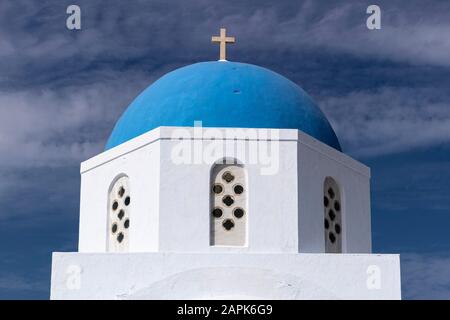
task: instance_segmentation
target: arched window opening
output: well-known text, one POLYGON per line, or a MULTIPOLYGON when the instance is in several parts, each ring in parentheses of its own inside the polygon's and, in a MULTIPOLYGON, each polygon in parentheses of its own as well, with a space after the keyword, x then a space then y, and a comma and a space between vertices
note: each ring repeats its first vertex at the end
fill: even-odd
POLYGON ((131 201, 129 183, 129 179, 127 176, 123 176, 115 180, 109 191, 108 212, 108 252, 128 252, 130 220, 130 211, 131 201))
POLYGON ((324 219, 325 241, 325 253, 342 253, 342 210, 341 193, 338 185, 334 179, 330 177, 326 177, 324 184, 324 195, 323 199, 324 211, 324 219))
POLYGON ((210 202, 210 245, 215 246, 246 246, 247 232, 248 210, 247 201, 248 187, 245 170, 242 165, 236 164, 216 164, 211 171, 210 202))

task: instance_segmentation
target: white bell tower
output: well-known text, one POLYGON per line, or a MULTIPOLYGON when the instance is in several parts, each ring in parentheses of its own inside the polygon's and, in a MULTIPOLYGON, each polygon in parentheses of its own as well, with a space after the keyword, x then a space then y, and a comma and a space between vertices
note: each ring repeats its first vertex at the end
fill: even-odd
POLYGON ((163 298, 184 299, 234 297, 281 299, 400 299, 400 272, 398 255, 371 254, 370 202, 370 171, 366 166, 297 130, 202 128, 202 150, 243 150, 251 148, 272 149, 279 155, 278 164, 254 163, 247 159, 238 159, 235 154, 217 154, 217 159, 208 163, 179 163, 174 157, 174 150, 193 147, 198 139, 180 140, 176 133, 182 130, 195 136, 194 128, 160 127, 86 161, 81 164, 81 200, 79 253, 54 253, 52 275, 52 299, 144 299, 163 298), (258 136, 267 138, 251 142, 247 137, 230 139, 224 137, 255 130, 258 136), (67 277, 80 276, 80 288, 67 288, 67 277), (276 174, 261 174, 268 166, 276 167, 276 174), (67 270, 79 270, 79 274, 75 275, 67 270))

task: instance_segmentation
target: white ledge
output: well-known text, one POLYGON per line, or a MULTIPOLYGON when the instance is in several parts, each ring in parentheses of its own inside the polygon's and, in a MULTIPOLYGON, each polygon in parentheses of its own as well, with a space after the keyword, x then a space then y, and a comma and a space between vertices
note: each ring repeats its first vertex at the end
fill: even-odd
MULTIPOLYGON (((339 151, 312 137, 297 129, 275 129, 253 128, 224 128, 201 127, 202 131, 214 129, 221 133, 216 137, 210 134, 208 138, 201 138, 201 140, 212 140, 210 139, 243 141, 254 140, 245 137, 239 138, 227 139, 226 137, 232 135, 232 133, 238 130, 255 130, 258 137, 265 136, 269 138, 259 139, 255 139, 258 141, 290 141, 300 143, 326 156, 339 162, 349 168, 367 177, 370 177, 370 168, 339 151)), ((84 173, 92 169, 157 141, 164 140, 180 140, 174 138, 174 131, 181 129, 186 130, 194 138, 194 130, 199 130, 199 127, 172 127, 160 126, 113 148, 105 151, 81 163, 80 172, 84 173)))

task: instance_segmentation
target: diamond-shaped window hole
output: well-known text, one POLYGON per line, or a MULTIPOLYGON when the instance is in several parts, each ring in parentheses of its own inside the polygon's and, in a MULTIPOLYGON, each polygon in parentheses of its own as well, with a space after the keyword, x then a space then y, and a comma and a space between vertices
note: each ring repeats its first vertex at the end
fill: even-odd
POLYGON ((222 193, 223 189, 223 186, 220 184, 215 184, 213 187, 212 191, 216 194, 218 194, 222 193))
POLYGON ((234 222, 230 219, 228 219, 224 221, 222 225, 223 225, 224 228, 228 231, 229 231, 235 226, 234 222))
POLYGON ((334 203, 334 208, 336 211, 340 211, 341 205, 340 207, 340 202, 336 200, 334 203))
POLYGON ((332 200, 335 196, 335 193, 333 189, 330 187, 328 190, 328 194, 332 200))
POLYGON ((328 207, 329 203, 329 200, 327 196, 324 196, 324 206, 327 207, 328 207))
POLYGON ((238 195, 242 194, 244 191, 244 189, 242 185, 235 185, 233 189, 234 193, 238 195))
POLYGON ((245 211, 241 208, 237 208, 233 211, 233 215, 237 218, 239 219, 243 217, 245 213, 245 211))
POLYGON ((330 217, 331 221, 334 221, 336 217, 336 215, 334 211, 330 209, 328 213, 329 217, 330 217))
POLYGON ((226 195, 222 200, 225 205, 229 207, 230 206, 234 203, 234 199, 230 196, 228 195, 226 195))
POLYGON ((121 199, 125 193, 125 190, 123 186, 121 186, 118 191, 118 195, 121 199))
POLYGON ((222 179, 226 181, 228 183, 229 183, 235 179, 234 175, 230 172, 229 171, 225 172, 222 176, 222 179))
POLYGON ((341 232, 341 228, 339 224, 336 224, 335 227, 335 232, 338 234, 342 233, 341 232))
POLYGON ((215 218, 219 218, 222 217, 223 213, 222 209, 218 208, 216 208, 212 210, 212 214, 215 218))
POLYGON ((329 235, 329 239, 331 243, 334 243, 336 240, 336 235, 335 237, 334 233, 330 232, 329 235))

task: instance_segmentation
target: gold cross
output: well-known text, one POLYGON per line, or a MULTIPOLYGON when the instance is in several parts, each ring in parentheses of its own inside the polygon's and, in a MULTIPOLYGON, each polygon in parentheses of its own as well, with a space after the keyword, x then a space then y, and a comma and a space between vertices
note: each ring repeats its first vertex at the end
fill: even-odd
POLYGON ((226 34, 226 30, 225 28, 221 28, 220 31, 220 36, 213 36, 211 40, 212 40, 213 43, 220 43, 220 61, 226 61, 226 44, 229 43, 235 43, 235 38, 233 37, 227 37, 226 34))

